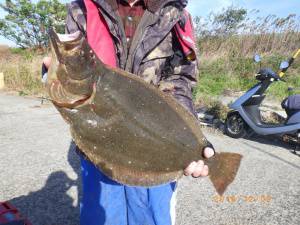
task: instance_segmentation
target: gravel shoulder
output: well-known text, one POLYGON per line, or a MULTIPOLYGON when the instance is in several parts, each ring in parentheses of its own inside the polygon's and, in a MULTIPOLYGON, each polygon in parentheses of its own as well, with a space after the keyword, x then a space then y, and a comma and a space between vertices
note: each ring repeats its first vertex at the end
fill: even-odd
MULTIPOLYGON (((21 212, 31 220, 34 225, 79 225, 79 212, 78 197, 81 193, 80 176, 80 165, 76 155, 70 146, 71 138, 66 124, 52 105, 48 104, 41 105, 39 99, 27 98, 0 93, 0 163, 1 167, 0 180, 0 201, 10 201, 19 208, 21 212)), ((181 179, 178 185, 177 202, 177 225, 196 225, 200 224, 213 225, 280 225, 284 224, 293 225, 300 225, 300 177, 300 157, 291 153, 287 146, 272 138, 265 139, 259 138, 248 140, 243 139, 235 140, 209 129, 204 129, 204 133, 215 146, 217 150, 235 152, 242 154, 243 158, 241 166, 235 181, 231 184, 222 199, 218 196, 208 178, 202 179, 185 178, 181 179)))

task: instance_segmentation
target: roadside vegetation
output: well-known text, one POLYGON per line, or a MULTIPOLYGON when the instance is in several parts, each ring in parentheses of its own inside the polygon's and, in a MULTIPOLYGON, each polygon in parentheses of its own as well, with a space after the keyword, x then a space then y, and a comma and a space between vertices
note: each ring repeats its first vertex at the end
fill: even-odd
POLYGON ((65 5, 58 0, 40 0, 36 1, 28 0, 5 0, 0 3, 0 8, 6 12, 7 14, 4 19, 0 19, 0 35, 5 37, 15 43, 17 47, 9 49, 4 46, 0 46, 0 72, 4 72, 4 78, 7 89, 17 91, 22 95, 42 94, 43 90, 43 86, 41 82, 41 64, 43 56, 47 52, 48 44, 48 37, 47 32, 50 27, 54 27, 59 32, 64 32, 64 22, 66 15, 66 10, 65 5))
MULTIPOLYGON (((286 60, 293 55, 300 46, 300 18, 296 15, 292 14, 284 18, 280 18, 274 15, 270 15, 264 18, 257 16, 259 12, 254 10, 250 11, 240 8, 230 7, 217 14, 211 14, 206 18, 198 17, 194 18, 195 28, 198 40, 200 56, 200 75, 198 84, 194 91, 196 103, 202 105, 203 99, 206 99, 207 104, 216 105, 215 97, 237 91, 245 91, 258 81, 255 80, 255 74, 258 70, 260 65, 253 62, 253 57, 256 53, 262 56, 262 67, 270 67, 277 71, 281 61, 286 60)), ((278 101, 293 93, 288 91, 288 87, 300 87, 300 62, 299 57, 285 75, 284 79, 288 82, 277 82, 270 88, 269 93, 272 98, 278 101)))
POLYGON ((21 95, 42 95, 44 92, 43 84, 41 82, 41 65, 43 54, 37 52, 24 49, 14 48, 8 48, 4 46, 0 46, 0 72, 4 72, 4 77, 5 89, 10 90, 17 91, 21 95))
MULTIPOLYGON (((198 41, 200 61, 199 81, 194 91, 196 105, 205 105, 220 114, 224 111, 216 99, 219 96, 234 92, 245 91, 255 83, 255 73, 260 67, 252 61, 254 54, 260 54, 262 58, 262 67, 267 66, 277 70, 281 61, 290 57, 300 46, 300 18, 296 15, 290 15, 285 18, 280 18, 272 14, 264 18, 258 17, 259 11, 248 11, 242 8, 230 7, 217 14, 211 14, 205 18, 198 17, 194 18, 195 31, 198 41)), ((11 49, 4 47, 0 47, 0 72, 4 73, 6 88, 10 90, 17 90, 20 94, 37 95, 43 93, 43 86, 41 82, 41 61, 47 50, 47 38, 44 32, 51 26, 58 26, 57 30, 61 29, 64 7, 56 0, 46 1, 42 0, 30 5, 27 1, 14 0, 14 5, 0 4, 3 9, 13 9, 14 15, 0 21, 0 34, 8 37, 20 47, 11 49), (26 37, 19 38, 20 34, 16 35, 12 29, 16 26, 18 30, 25 28, 16 17, 18 14, 25 18, 28 13, 34 19, 26 21, 30 28, 29 35, 34 35, 33 41, 29 43, 26 37), (37 22, 41 17, 53 18, 41 23, 37 22), (45 11, 47 4, 50 4, 51 11, 45 11)), ((286 83, 280 82, 273 85, 269 92, 273 98, 279 100, 292 93, 287 92, 288 87, 300 87, 300 61, 298 58, 286 75, 286 83)))

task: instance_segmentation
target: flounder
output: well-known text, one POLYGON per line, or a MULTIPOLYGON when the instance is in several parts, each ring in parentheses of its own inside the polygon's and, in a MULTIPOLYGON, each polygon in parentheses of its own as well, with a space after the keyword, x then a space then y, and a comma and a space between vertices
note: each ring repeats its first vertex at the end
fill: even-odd
POLYGON ((199 123, 195 116, 187 110, 170 95, 147 83, 137 76, 120 69, 113 68, 103 63, 95 55, 84 36, 79 32, 69 35, 61 35, 52 30, 49 33, 52 52, 52 63, 48 72, 47 90, 54 105, 70 126, 71 134, 75 142, 85 156, 92 162, 105 174, 120 183, 135 186, 154 186, 177 180, 183 175, 183 171, 192 161, 203 160, 209 167, 211 180, 219 194, 223 194, 226 188, 234 179, 240 165, 241 155, 234 153, 218 153, 212 158, 208 160, 202 157, 202 152, 207 143, 206 139, 201 131, 199 123))

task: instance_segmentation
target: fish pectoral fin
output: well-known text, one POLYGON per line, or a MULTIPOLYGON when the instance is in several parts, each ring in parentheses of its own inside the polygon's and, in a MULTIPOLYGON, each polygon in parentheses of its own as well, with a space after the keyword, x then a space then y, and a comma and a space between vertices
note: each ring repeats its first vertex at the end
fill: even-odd
POLYGON ((216 154, 212 159, 207 161, 209 168, 209 177, 218 194, 221 195, 225 192, 227 188, 234 180, 237 174, 240 164, 242 157, 242 155, 236 153, 232 153, 225 152, 221 153, 216 153, 216 154))

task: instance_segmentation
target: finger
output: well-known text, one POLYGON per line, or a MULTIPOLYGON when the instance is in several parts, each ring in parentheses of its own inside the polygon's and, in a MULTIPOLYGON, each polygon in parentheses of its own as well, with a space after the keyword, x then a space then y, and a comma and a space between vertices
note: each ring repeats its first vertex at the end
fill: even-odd
POLYGON ((195 162, 193 162, 190 164, 189 165, 184 171, 184 173, 186 176, 190 176, 194 171, 197 165, 197 163, 195 162))
POLYGON ((206 147, 204 150, 203 154, 205 158, 209 158, 213 156, 214 156, 215 152, 214 149, 210 148, 211 147, 206 147))
POLYGON ((204 165, 203 169, 200 176, 203 177, 204 177, 208 176, 209 172, 209 169, 207 165, 204 165))
POLYGON ((43 58, 43 62, 47 69, 49 68, 52 60, 51 57, 48 56, 43 58))
POLYGON ((199 161, 198 161, 195 169, 192 174, 192 176, 196 178, 200 176, 202 172, 204 166, 204 162, 201 160, 199 161))

